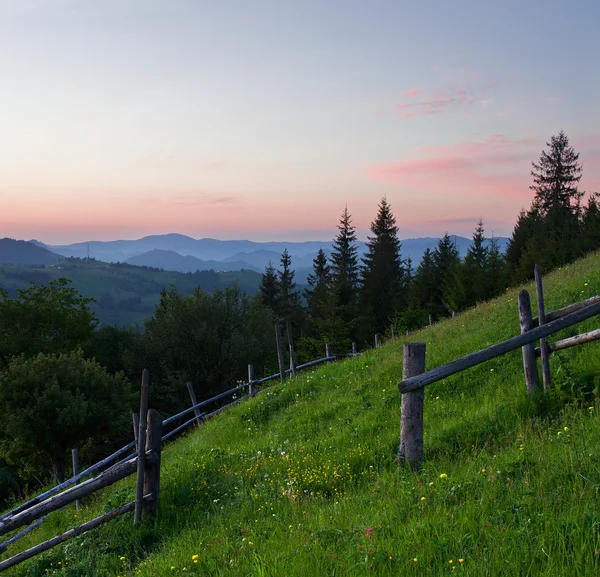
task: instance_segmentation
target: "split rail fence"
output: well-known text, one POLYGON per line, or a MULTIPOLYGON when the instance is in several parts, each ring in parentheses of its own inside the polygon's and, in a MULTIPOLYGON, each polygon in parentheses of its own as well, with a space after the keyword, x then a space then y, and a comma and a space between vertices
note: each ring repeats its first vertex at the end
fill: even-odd
POLYGON ((398 453, 398 460, 409 464, 412 469, 418 470, 423 460, 423 423, 424 387, 457 373, 517 349, 522 348, 525 382, 528 394, 533 394, 540 390, 540 384, 536 361, 536 357, 541 357, 544 389, 548 390, 551 385, 549 356, 554 352, 600 339, 600 329, 550 343, 546 342, 546 337, 600 314, 600 295, 567 306, 545 314, 541 274, 540 267, 535 265, 535 276, 538 307, 538 317, 533 318, 528 290, 523 290, 519 293, 518 306, 521 329, 521 334, 481 350, 472 353, 449 363, 425 372, 426 343, 408 342, 404 343, 404 353, 402 381, 397 384, 402 395, 400 447, 398 453), (535 341, 540 341, 540 346, 535 348, 535 341))
POLYGON ((159 498, 161 449, 164 442, 193 424, 198 425, 240 401, 234 396, 247 388, 249 398, 263 392, 255 387, 276 379, 284 381, 287 375, 296 375, 297 371, 333 361, 339 358, 358 354, 354 343, 350 354, 333 355, 332 345, 327 344, 325 357, 296 366, 292 339, 288 323, 288 336, 290 352, 290 369, 285 369, 281 335, 282 321, 277 320, 276 331, 280 372, 261 379, 254 379, 254 365, 248 365, 248 381, 201 402, 197 402, 192 382, 186 383, 192 403, 190 407, 163 420, 157 411, 148 407, 149 372, 143 369, 139 413, 133 413, 134 440, 104 459, 78 473, 78 451, 73 449, 73 477, 40 494, 10 511, 0 516, 0 537, 22 527, 28 526, 0 545, 0 554, 4 553, 8 547, 40 525, 48 514, 75 502, 78 508, 80 500, 131 475, 137 474, 135 500, 76 527, 66 532, 0 562, 0 572, 133 510, 135 524, 139 523, 143 516, 152 519, 156 514, 159 498), (233 401, 206 414, 202 409, 227 397, 233 397, 233 401), (81 482, 86 477, 99 472, 97 476, 81 482), (181 422, 186 417, 193 413, 193 417, 181 422), (167 434, 162 431, 172 428, 167 434), (110 467, 100 471, 115 461, 110 467))

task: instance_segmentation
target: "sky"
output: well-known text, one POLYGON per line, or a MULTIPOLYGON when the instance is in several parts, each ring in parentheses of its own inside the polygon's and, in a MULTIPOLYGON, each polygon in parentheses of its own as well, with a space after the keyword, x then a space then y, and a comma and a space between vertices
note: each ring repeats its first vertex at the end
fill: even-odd
POLYGON ((423 0, 419 2, 334 0, 0 0, 0 236, 40 240, 49 244, 133 238, 171 232, 202 238, 269 240, 330 240, 346 205, 363 240, 383 196, 390 202, 402 238, 456 234, 471 236, 477 220, 482 217, 487 236, 509 236, 520 210, 531 205, 531 162, 537 160, 552 135, 564 130, 584 166, 580 190, 600 191, 600 66, 597 39, 600 1, 506 0, 423 0))

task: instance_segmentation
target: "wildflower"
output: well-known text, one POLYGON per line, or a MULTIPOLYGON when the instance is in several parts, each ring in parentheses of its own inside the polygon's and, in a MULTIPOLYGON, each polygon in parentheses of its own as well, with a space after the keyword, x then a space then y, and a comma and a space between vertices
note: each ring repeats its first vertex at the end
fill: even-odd
POLYGON ((197 559, 198 561, 199 556, 200 555, 196 554, 192 556, 192 560, 196 561, 197 559))
POLYGON ((423 496, 419 499, 422 501, 425 501, 426 499, 427 498, 423 496))
POLYGON ((413 557, 413 562, 415 562, 415 564, 418 560, 419 559, 415 557, 414 559, 413 557))
POLYGON ((565 426, 564 429, 565 433, 566 432, 569 430, 568 426, 565 426))
POLYGON ((434 485, 433 481, 432 483, 431 481, 429 484, 430 487, 434 485))
POLYGON ((449 564, 453 564, 453 560, 449 560, 449 564))
POLYGON ((439 478, 442 479, 446 479, 448 477, 447 474, 443 473, 439 475, 439 478))
POLYGON ((491 367, 490 372, 494 372, 494 368, 492 368, 491 367))
POLYGON ((589 411, 593 411, 594 409, 593 405, 592 407, 591 405, 588 409, 589 411))
POLYGON ((463 563, 464 561, 464 559, 463 558, 459 558, 459 563, 463 563))
POLYGON ((123 556, 121 556, 120 555, 119 560, 124 561, 126 558, 123 556))

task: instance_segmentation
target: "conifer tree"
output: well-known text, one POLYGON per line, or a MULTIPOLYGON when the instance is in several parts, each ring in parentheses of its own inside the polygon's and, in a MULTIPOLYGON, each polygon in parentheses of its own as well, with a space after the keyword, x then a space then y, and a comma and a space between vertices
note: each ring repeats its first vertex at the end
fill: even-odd
POLYGON ((333 284, 339 292, 342 289, 349 294, 344 296, 354 295, 358 286, 359 271, 358 258, 358 248, 356 244, 357 237, 356 236, 355 228, 352 224, 352 220, 347 208, 345 207, 338 226, 338 234, 334 240, 331 255, 331 267, 333 284))
POLYGON ((487 295, 486 279, 487 271, 488 248, 485 244, 486 240, 484 233, 483 221, 480 218, 473 233, 472 242, 467 251, 461 271, 462 275, 461 282, 464 291, 465 301, 457 309, 466 306, 473 306, 478 302, 486 299, 487 295))
POLYGON ((547 151, 543 151, 538 162, 532 162, 531 174, 534 183, 529 188, 536 193, 528 212, 521 212, 507 251, 507 261, 512 273, 512 280, 517 282, 530 278, 533 274, 532 265, 536 263, 548 270, 570 261, 578 256, 580 232, 581 200, 583 193, 578 191, 578 184, 581 178, 582 169, 579 160, 579 156, 569 144, 568 138, 562 130, 557 136, 552 136, 547 151))
POLYGON ((505 256, 501 252, 499 246, 499 242, 497 238, 491 237, 490 242, 485 273, 485 285, 486 291, 485 298, 490 299, 501 294, 508 285, 508 280, 505 256))
POLYGON ((349 210, 345 207, 338 225, 338 234, 334 240, 330 259, 331 265, 331 299, 330 314, 338 320, 336 332, 330 335, 330 342, 345 348, 356 336, 357 297, 358 291, 359 275, 357 238, 349 210))
POLYGON ((588 198, 587 206, 584 209, 582 217, 580 248, 579 252, 582 254, 592 250, 596 250, 600 248, 600 194, 596 193, 592 193, 588 198))
POLYGON ((538 163, 533 162, 531 174, 535 183, 529 187, 535 192, 534 206, 540 213, 543 218, 556 215, 578 215, 582 196, 577 186, 582 176, 582 169, 579 161, 579 156, 569 144, 567 137, 562 130, 557 136, 552 136, 551 141, 547 144, 548 152, 543 151, 538 163))
POLYGON ((449 303, 449 296, 452 296, 453 284, 456 278, 458 268, 461 264, 460 256, 456 245, 447 232, 443 236, 439 241, 436 248, 433 252, 432 256, 437 283, 436 294, 434 302, 434 310, 430 312, 438 319, 449 314, 457 306, 453 303, 449 303))
POLYGON ((282 268, 278 270, 278 274, 279 296, 277 304, 276 311, 281 317, 284 317, 297 314, 300 307, 300 299, 298 291, 296 290, 295 272, 291 267, 291 257, 286 247, 282 254, 280 262, 282 268))
POLYGON ((276 270, 271 261, 269 261, 265 268, 265 270, 261 277, 261 281, 259 286, 259 290, 261 297, 261 302, 275 312, 280 296, 280 286, 276 270))
POLYGON ((313 272, 307 276, 307 281, 310 288, 305 289, 304 293, 308 309, 309 319, 313 325, 317 320, 321 321, 325 318, 328 307, 328 298, 330 294, 331 276, 331 268, 328 263, 326 255, 323 249, 319 249, 317 255, 313 261, 313 272))
POLYGON ((372 235, 368 237, 367 252, 363 259, 361 295, 361 310, 363 318, 368 321, 363 328, 367 331, 382 332, 388 329, 396 314, 405 307, 407 298, 403 290, 404 276, 404 271, 400 253, 401 244, 398 238, 398 226, 385 196, 380 202, 377 215, 370 228, 372 235))
POLYGON ((417 317, 410 326, 406 326, 407 329, 417 328, 426 324, 429 313, 433 313, 437 296, 437 283, 435 267, 431 250, 426 248, 421 261, 416 270, 414 279, 411 285, 409 302, 410 308, 414 311, 420 311, 417 317))

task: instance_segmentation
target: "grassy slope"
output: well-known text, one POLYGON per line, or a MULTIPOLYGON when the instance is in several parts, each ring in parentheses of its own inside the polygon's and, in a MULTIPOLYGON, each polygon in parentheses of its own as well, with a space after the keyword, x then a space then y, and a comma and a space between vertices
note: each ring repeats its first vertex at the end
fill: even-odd
MULTIPOLYGON (((420 476, 398 467, 394 460, 398 445, 400 396, 396 384, 401 374, 402 343, 398 341, 347 362, 333 364, 272 389, 227 411, 198 431, 167 447, 163 455, 161 506, 156 525, 134 529, 129 515, 8 572, 12 575, 45 575, 47 570, 67 575, 260 575, 277 576, 348 575, 587 575, 598 574, 600 542, 600 453, 600 420, 593 399, 562 406, 554 397, 532 401, 525 394, 519 350, 428 387, 425 406, 425 465, 420 476)), ((410 337, 427 342, 428 369, 518 333, 515 289, 504 296, 410 337)), ((600 253, 546 277, 547 311, 600 292, 600 253)), ((599 343, 591 343, 550 357, 555 381, 561 390, 588 383, 600 373, 599 343)), ((109 490, 77 514, 72 508, 58 513, 10 552, 54 535, 60 529, 133 498, 133 479, 109 490)), ((597 327, 597 319, 571 330, 570 334, 597 327)))

